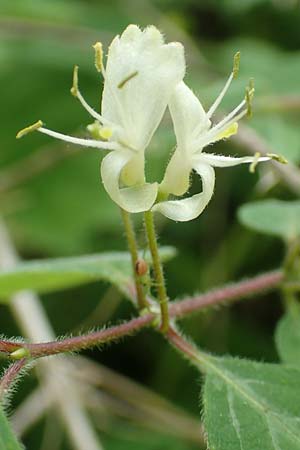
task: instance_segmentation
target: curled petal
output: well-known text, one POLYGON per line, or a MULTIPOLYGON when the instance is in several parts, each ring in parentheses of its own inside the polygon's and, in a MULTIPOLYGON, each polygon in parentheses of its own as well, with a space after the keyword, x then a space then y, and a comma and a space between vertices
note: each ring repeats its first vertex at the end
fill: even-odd
POLYGON ((271 159, 270 157, 264 157, 256 158, 255 156, 239 157, 236 158, 234 157, 220 155, 210 154, 203 152, 197 157, 198 162, 201 162, 205 164, 208 164, 214 167, 230 167, 246 163, 260 162, 267 161, 271 159))
POLYGON ((180 43, 164 44, 162 35, 153 25, 142 31, 135 25, 129 25, 120 37, 118 35, 111 43, 108 54, 104 87, 102 99, 102 115, 108 120, 121 126, 124 134, 122 141, 139 150, 145 149, 161 120, 173 90, 178 82, 182 81, 185 71, 184 49, 180 43))
POLYGON ((211 166, 197 162, 193 167, 202 179, 202 192, 181 200, 172 200, 159 203, 154 206, 151 210, 158 211, 167 217, 173 220, 182 222, 192 220, 199 216, 203 211, 209 202, 213 194, 215 181, 215 175, 214 170, 211 166))
POLYGON ((151 183, 146 183, 124 188, 120 188, 120 179, 123 168, 129 163, 134 155, 133 152, 125 150, 111 152, 105 156, 101 165, 101 175, 104 186, 107 192, 110 196, 120 207, 129 212, 136 213, 149 210, 153 204, 156 198, 158 188, 157 183, 149 184, 151 183))

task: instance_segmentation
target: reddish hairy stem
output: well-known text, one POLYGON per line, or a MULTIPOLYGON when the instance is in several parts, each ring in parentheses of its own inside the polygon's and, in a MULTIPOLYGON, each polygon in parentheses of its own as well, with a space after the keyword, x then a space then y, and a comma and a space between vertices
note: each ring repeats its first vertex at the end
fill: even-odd
POLYGON ((117 340, 122 337, 130 335, 135 333, 142 328, 149 326, 155 317, 155 314, 148 314, 133 319, 120 325, 114 326, 109 328, 84 335, 68 338, 58 341, 34 344, 28 344, 21 346, 29 350, 31 357, 38 357, 52 355, 59 353, 78 351, 112 341, 117 340))
POLYGON ((167 333, 166 336, 167 339, 172 345, 174 347, 182 353, 186 357, 192 362, 198 363, 196 364, 199 365, 199 362, 197 356, 197 350, 195 346, 183 338, 174 328, 170 328, 167 333))
POLYGON ((231 301, 253 295, 262 291, 272 289, 282 282, 284 275, 282 271, 275 271, 263 274, 256 277, 223 287, 195 297, 187 298, 184 300, 172 303, 169 308, 170 314, 173 317, 179 318, 195 312, 203 308, 210 306, 221 304, 227 301, 231 301))
POLYGON ((0 340, 0 353, 9 354, 23 346, 23 343, 19 342, 9 341, 4 340, 0 340))
POLYGON ((10 365, 6 370, 0 381, 0 399, 1 401, 11 386, 22 369, 23 369, 27 362, 27 358, 23 358, 19 360, 10 365))
MULTIPOLYGON (((151 313, 135 318, 125 323, 99 331, 80 336, 73 337, 58 341, 34 344, 30 344, 21 342, 0 341, 0 352, 10 353, 20 348, 24 348, 29 350, 31 357, 39 357, 52 355, 67 352, 77 351, 117 340, 122 337, 133 334, 145 327, 150 326, 155 318, 155 314, 151 313)), ((174 318, 179 318, 198 311, 208 306, 216 305, 242 298, 255 294, 262 291, 274 288, 280 284, 283 280, 284 275, 282 271, 274 271, 243 281, 191 298, 189 298, 170 304, 169 309, 170 316, 174 318)))

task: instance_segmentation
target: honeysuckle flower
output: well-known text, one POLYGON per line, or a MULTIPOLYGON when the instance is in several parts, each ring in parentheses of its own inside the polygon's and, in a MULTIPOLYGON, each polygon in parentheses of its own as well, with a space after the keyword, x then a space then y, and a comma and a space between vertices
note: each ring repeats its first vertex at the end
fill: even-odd
POLYGON ((215 183, 215 176, 214 167, 229 167, 245 163, 252 163, 253 167, 260 161, 266 161, 271 157, 262 157, 258 155, 246 157, 234 157, 205 153, 203 148, 217 141, 228 138, 238 131, 238 120, 245 116, 249 111, 254 89, 252 85, 247 89, 245 99, 225 117, 218 123, 212 124, 211 117, 219 105, 237 71, 237 61, 235 61, 234 68, 222 91, 207 113, 205 112, 199 100, 183 81, 178 84, 174 91, 169 103, 169 107, 173 122, 177 142, 177 146, 167 167, 163 180, 160 185, 158 197, 160 201, 154 205, 152 209, 175 221, 188 221, 198 217, 205 208, 213 195, 215 183), (179 197, 187 193, 190 186, 190 175, 193 170, 202 178, 202 192, 186 198, 169 200, 169 195, 179 197))
POLYGON ((74 71, 74 80, 71 92, 96 121, 89 129, 95 138, 91 139, 84 139, 68 136, 45 128, 41 121, 21 131, 16 137, 20 137, 34 129, 58 139, 71 143, 110 151, 103 159, 101 165, 101 175, 104 186, 111 198, 122 208, 133 213, 149 210, 156 199, 158 188, 158 183, 146 183, 144 172, 144 152, 161 120, 175 86, 183 79, 185 71, 184 49, 180 43, 171 43, 165 44, 162 34, 152 25, 142 31, 138 26, 129 25, 121 36, 116 36, 110 45, 107 58, 106 68, 104 68, 102 56, 102 47, 100 43, 95 44, 96 68, 101 71, 104 78, 104 84, 101 107, 101 114, 97 113, 84 99, 78 88, 78 67, 74 71))

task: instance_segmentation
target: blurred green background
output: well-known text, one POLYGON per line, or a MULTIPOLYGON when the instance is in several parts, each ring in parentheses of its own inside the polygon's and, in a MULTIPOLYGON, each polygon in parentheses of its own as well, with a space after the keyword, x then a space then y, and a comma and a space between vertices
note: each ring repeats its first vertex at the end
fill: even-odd
MULTIPOLYGON (((0 211, 18 251, 25 260, 127 249, 118 209, 110 200, 101 185, 99 173, 100 153, 95 150, 84 150, 61 144, 37 133, 16 142, 15 134, 21 128, 41 118, 49 128, 69 134, 84 135, 91 120, 69 92, 74 64, 79 64, 81 90, 91 104, 97 107, 100 101, 102 82, 94 68, 92 43, 100 39, 105 46, 131 22, 141 25, 154 24, 164 32, 168 41, 179 40, 186 46, 187 80, 207 108, 211 104, 231 71, 233 53, 241 50, 241 73, 222 104, 223 112, 233 108, 244 95, 244 88, 251 76, 255 79, 256 93, 253 119, 246 124, 276 152, 283 154, 296 166, 300 161, 300 10, 298 2, 290 0, 89 0, 0 0, 0 75, 1 97, 0 211)), ((244 165, 233 169, 218 169, 215 195, 204 214, 190 223, 178 224, 157 216, 161 245, 175 245, 178 256, 166 266, 170 298, 174 299, 277 267, 281 264, 285 249, 279 239, 263 236, 244 228, 237 220, 237 210, 242 203, 262 198, 295 199, 299 190, 269 168, 261 167, 253 176, 244 165)), ((181 408, 176 417, 185 417, 191 426, 200 418, 199 396, 200 376, 153 332, 146 331, 100 351, 86 352, 90 358, 143 385, 181 408)), ((281 314, 281 303, 277 294, 269 294, 226 308, 207 311, 183 322, 184 329, 203 347, 218 354, 228 353, 266 361, 277 361, 273 338, 274 327, 281 314)), ((99 404, 90 408, 90 415, 105 449, 200 449, 194 432, 180 432, 176 420, 162 432, 158 418, 142 418, 137 404, 148 401, 141 395, 135 407, 131 407, 106 385, 105 378, 99 390, 99 404)), ((135 311, 113 288, 101 283, 94 283, 87 286, 42 296, 42 301, 57 335, 73 333, 131 317, 135 311)), ((49 412, 24 432, 22 439, 28 449, 73 449, 63 432, 56 444, 50 430, 62 430, 55 413, 49 412)), ((171 150, 175 143, 170 120, 167 115, 149 149, 148 177, 160 181, 171 150)), ((20 331, 7 307, 1 305, 0 332, 8 336, 19 335, 20 331)), ((242 156, 250 151, 237 140, 216 144, 214 152, 242 156)), ((34 388, 36 381, 33 373, 22 382, 12 404, 12 411, 34 388)), ((195 180, 191 191, 200 191, 202 185, 195 180)), ((136 217, 136 225, 141 235, 142 218, 136 217)))

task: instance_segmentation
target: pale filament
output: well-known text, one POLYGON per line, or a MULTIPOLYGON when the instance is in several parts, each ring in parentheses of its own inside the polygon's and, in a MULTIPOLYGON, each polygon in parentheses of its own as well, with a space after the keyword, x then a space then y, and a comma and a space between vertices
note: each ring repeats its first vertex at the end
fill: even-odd
POLYGON ((111 126, 111 122, 110 122, 103 117, 92 108, 86 101, 80 92, 78 88, 77 88, 76 92, 76 96, 85 110, 95 119, 97 120, 104 125, 109 126, 111 126))
POLYGON ((106 150, 119 150, 123 148, 120 145, 114 142, 99 141, 91 139, 84 139, 70 136, 54 131, 48 129, 43 127, 41 127, 36 130, 57 139, 77 145, 88 147, 101 149, 106 150))
POLYGON ((247 108, 242 111, 237 115, 233 117, 228 117, 228 116, 222 121, 218 124, 212 128, 206 133, 198 140, 197 141, 197 145, 198 151, 201 147, 201 149, 206 146, 215 141, 214 137, 215 138, 224 131, 228 128, 234 123, 238 121, 242 118, 247 114, 247 108), (223 126, 221 127, 219 126, 221 122, 223 122, 223 126))
POLYGON ((234 72, 232 72, 229 77, 226 83, 221 92, 217 98, 208 111, 206 115, 209 120, 219 106, 229 88, 234 77, 234 72))

